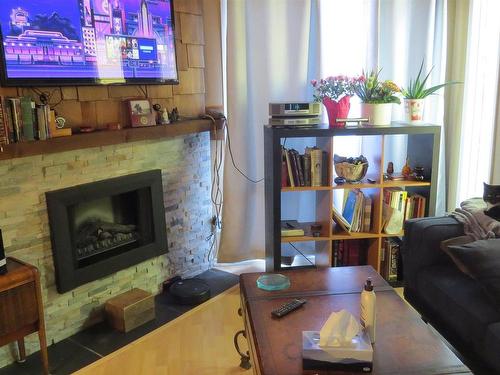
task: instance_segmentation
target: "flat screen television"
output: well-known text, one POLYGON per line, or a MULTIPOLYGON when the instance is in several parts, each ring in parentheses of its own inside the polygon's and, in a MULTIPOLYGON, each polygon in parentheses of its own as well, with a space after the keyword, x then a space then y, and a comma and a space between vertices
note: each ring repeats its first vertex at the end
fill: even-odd
POLYGON ((174 35, 174 17, 172 0, 0 0, 0 23, 1 41, 0 48, 1 78, 3 86, 21 86, 99 84, 178 84, 174 35))

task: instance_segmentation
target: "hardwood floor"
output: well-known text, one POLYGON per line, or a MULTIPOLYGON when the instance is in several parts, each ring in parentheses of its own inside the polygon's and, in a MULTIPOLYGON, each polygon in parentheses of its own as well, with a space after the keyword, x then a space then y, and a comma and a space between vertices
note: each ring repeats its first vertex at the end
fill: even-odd
MULTIPOLYGON (((78 371, 77 375, 140 374, 202 375, 219 375, 252 374, 251 370, 244 370, 239 367, 239 357, 233 346, 233 336, 238 330, 243 329, 243 322, 237 313, 239 306, 239 287, 236 286, 221 294, 123 348, 78 371)), ((246 350, 246 343, 242 342, 242 349, 246 350)))
MULTIPOLYGON (((235 286, 161 327, 130 344, 78 371, 76 375, 105 375, 117 373, 125 375, 155 374, 178 375, 250 375, 252 370, 244 370, 239 367, 239 357, 233 346, 233 336, 239 330, 243 329, 243 320, 236 314, 239 307, 239 286, 235 286)), ((225 270, 245 272, 260 271, 263 266, 259 263, 248 263, 234 268, 233 266, 217 267, 225 270)), ((240 344, 243 350, 247 351, 246 342, 241 339, 240 344)), ((402 288, 396 288, 397 293, 402 295, 402 288)))

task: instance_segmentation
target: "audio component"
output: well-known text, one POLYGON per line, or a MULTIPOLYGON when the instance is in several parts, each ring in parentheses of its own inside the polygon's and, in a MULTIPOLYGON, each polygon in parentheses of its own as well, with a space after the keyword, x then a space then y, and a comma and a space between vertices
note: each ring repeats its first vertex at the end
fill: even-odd
POLYGON ((274 117, 283 117, 306 116, 319 116, 321 113, 321 103, 297 102, 289 102, 285 103, 269 103, 269 116, 274 117))

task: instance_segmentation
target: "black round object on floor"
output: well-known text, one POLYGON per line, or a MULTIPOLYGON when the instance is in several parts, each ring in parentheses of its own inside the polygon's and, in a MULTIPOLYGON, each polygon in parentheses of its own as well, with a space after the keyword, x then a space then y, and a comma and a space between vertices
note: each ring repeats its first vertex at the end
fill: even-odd
POLYGON ((196 305, 202 303, 210 298, 210 289, 208 285, 203 281, 199 279, 194 278, 192 279, 186 279, 178 281, 174 283, 170 286, 169 291, 178 303, 188 305, 196 305))

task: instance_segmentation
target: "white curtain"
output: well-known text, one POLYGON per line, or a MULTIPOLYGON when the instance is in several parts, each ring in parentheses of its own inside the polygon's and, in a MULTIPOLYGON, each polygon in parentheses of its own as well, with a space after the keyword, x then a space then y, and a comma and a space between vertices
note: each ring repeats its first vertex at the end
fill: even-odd
MULTIPOLYGON (((446 60, 446 0, 349 0, 342 1, 320 0, 228 0, 225 4, 227 11, 227 115, 232 148, 237 165, 253 180, 260 180, 263 176, 263 136, 262 125, 267 122, 269 101, 312 100, 309 79, 338 74, 359 74, 361 70, 382 67, 382 78, 390 78, 405 85, 409 74, 415 76, 423 58, 427 70, 434 66, 431 84, 441 83, 444 79, 446 60)), ((263 182, 252 183, 238 173, 226 159, 224 174, 224 197, 223 224, 219 262, 228 262, 259 257, 264 255, 264 215, 263 182)), ((443 122, 443 97, 438 95, 427 104, 425 120, 439 124, 443 122)), ((406 157, 406 150, 401 139, 395 138, 392 143, 393 155, 403 161, 406 157)), ((403 119, 403 106, 394 106, 394 119, 403 119)), ((359 115, 359 110, 354 100, 351 116, 359 115)), ((444 199, 439 199, 439 211, 444 210, 444 199)), ((440 184, 440 197, 443 197, 444 184, 440 184)))
POLYGON ((483 182, 493 183, 493 175, 491 167, 495 165, 492 160, 493 154, 496 114, 498 103, 498 90, 500 59, 500 0, 473 0, 470 5, 469 12, 468 34, 463 103, 461 125, 461 137, 458 172, 457 195, 454 202, 456 205, 469 198, 483 195, 483 182))
MULTIPOLYGON (((233 155, 237 165, 250 180, 259 181, 263 178, 263 125, 268 122, 268 103, 289 100, 305 101, 309 99, 307 88, 311 75, 317 76, 315 64, 311 65, 312 55, 318 52, 314 45, 318 40, 309 37, 318 35, 313 28, 318 24, 311 24, 311 7, 315 6, 314 1, 304 0, 229 0, 225 3, 227 14, 226 69, 227 77, 226 90, 228 127, 233 155)), ((264 182, 254 183, 242 176, 227 158, 227 151, 224 172, 224 199, 221 244, 218 257, 218 262, 230 262, 264 256, 264 182)))

